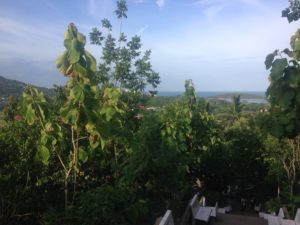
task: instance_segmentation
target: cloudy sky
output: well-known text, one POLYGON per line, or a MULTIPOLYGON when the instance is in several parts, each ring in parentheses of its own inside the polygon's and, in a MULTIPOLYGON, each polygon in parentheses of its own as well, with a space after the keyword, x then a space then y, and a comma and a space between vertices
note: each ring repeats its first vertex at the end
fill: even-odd
MULTIPOLYGON (((295 31, 299 23, 289 24, 286 19, 281 18, 281 11, 288 6, 288 0, 128 0, 128 18, 123 24, 125 32, 129 37, 137 34, 141 36, 144 49, 152 49, 152 63, 155 70, 160 73, 162 83, 157 90, 164 91, 183 91, 185 79, 192 79, 198 91, 265 91, 268 85, 268 71, 265 70, 264 63, 265 56, 276 49, 283 49, 289 46, 289 38, 295 31)), ((65 78, 58 73, 54 62, 56 58, 63 50, 63 35, 69 22, 74 22, 82 33, 88 35, 93 27, 100 26, 100 21, 104 18, 111 19, 116 31, 120 28, 113 12, 116 4, 115 0, 0 0, 0 75, 36 85, 50 87, 54 84, 65 84, 65 78)), ((88 44, 87 48, 99 61, 101 56, 100 48, 88 44)))

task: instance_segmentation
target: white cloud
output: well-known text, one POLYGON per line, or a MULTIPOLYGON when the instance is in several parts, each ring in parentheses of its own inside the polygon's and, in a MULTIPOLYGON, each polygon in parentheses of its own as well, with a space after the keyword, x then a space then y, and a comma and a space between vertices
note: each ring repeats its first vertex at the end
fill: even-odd
POLYGON ((41 59, 54 60, 57 55, 63 47, 61 43, 63 42, 63 28, 56 26, 51 26, 51 24, 38 24, 30 25, 15 19, 11 18, 0 17, 0 47, 3 53, 1 57, 11 58, 15 57, 19 57, 41 59))
POLYGON ((136 33, 136 35, 140 36, 140 34, 141 36, 143 32, 144 33, 149 27, 149 25, 147 25, 139 29, 136 33))
POLYGON ((165 4, 165 0, 156 0, 156 3, 161 10, 163 8, 165 4))

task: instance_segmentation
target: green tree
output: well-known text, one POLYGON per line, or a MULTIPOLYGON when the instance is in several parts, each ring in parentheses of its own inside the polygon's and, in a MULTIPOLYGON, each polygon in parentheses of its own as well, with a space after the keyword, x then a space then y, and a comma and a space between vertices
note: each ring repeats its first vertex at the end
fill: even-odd
POLYGON ((105 85, 124 88, 133 91, 142 92, 149 84, 152 88, 156 88, 160 82, 159 74, 154 71, 150 62, 151 50, 146 50, 142 56, 141 49, 142 46, 140 37, 136 35, 132 37, 130 41, 127 40, 127 36, 122 32, 122 22, 124 18, 127 18, 127 10, 126 1, 122 0, 117 1, 117 10, 115 11, 117 18, 121 20, 120 33, 118 38, 114 38, 112 34, 112 25, 108 19, 102 19, 102 29, 106 30, 105 33, 107 33, 106 37, 103 36, 101 31, 94 27, 90 35, 91 44, 102 45, 102 54, 101 61, 98 68, 97 75, 99 80, 105 85))
POLYGON ((297 21, 300 17, 300 1, 298 0, 289 0, 289 5, 290 3, 289 7, 282 11, 282 17, 286 17, 289 22, 297 21))
POLYGON ((191 79, 190 80, 186 80, 185 83, 185 92, 184 94, 187 99, 189 107, 191 110, 195 109, 196 101, 196 95, 194 85, 191 79))
MULTIPOLYGON (((270 70, 269 81, 270 79, 270 84, 267 90, 267 96, 271 106, 270 111, 275 120, 271 128, 276 132, 272 132, 278 137, 284 136, 287 137, 296 137, 300 130, 300 119, 299 115, 300 105, 300 93, 299 89, 300 81, 300 69, 299 65, 300 55, 300 28, 290 39, 290 45, 291 49, 287 48, 282 51, 276 50, 267 56, 265 62, 266 69, 270 70)), ((289 0, 290 6, 283 11, 283 17, 287 17, 289 22, 295 21, 299 19, 300 12, 299 10, 300 4, 299 0, 289 0)))
POLYGON ((102 135, 101 128, 105 122, 110 122, 115 115, 123 112, 119 107, 120 90, 111 88, 106 88, 100 91, 98 87, 97 79, 95 79, 96 66, 96 62, 93 56, 84 49, 85 42, 85 38, 77 29, 74 24, 70 24, 66 33, 64 43, 66 50, 57 60, 57 66, 60 71, 69 78, 65 92, 61 96, 65 102, 58 104, 58 112, 51 109, 51 104, 45 99, 43 94, 35 89, 30 87, 25 90, 22 96, 21 102, 23 114, 26 121, 31 125, 37 123, 40 127, 40 136, 38 142, 37 158, 46 165, 48 165, 51 154, 55 154, 59 161, 64 175, 65 208, 67 208, 69 200, 69 184, 71 179, 73 186, 71 202, 74 202, 77 191, 77 178, 80 171, 80 165, 87 162, 89 153, 100 146, 104 149, 105 143, 105 139, 102 135))
MULTIPOLYGON (((269 113, 265 118, 267 122, 266 128, 268 129, 271 134, 278 138, 277 142, 279 143, 280 149, 277 154, 275 152, 272 156, 274 160, 281 164, 281 170, 285 171, 286 178, 290 192, 289 202, 292 203, 295 192, 295 184, 298 180, 299 146, 300 118, 300 93, 299 89, 300 81, 300 69, 299 65, 300 55, 300 30, 297 30, 290 40, 290 49, 288 48, 281 51, 277 50, 267 56, 265 62, 266 69, 271 71, 269 77, 270 84, 267 90, 267 97, 270 103, 270 109, 269 113)), ((289 22, 295 21, 299 19, 299 7, 300 5, 298 0, 291 0, 289 8, 285 9, 282 13, 282 16, 287 18, 289 22)))
POLYGON ((240 118, 241 113, 243 106, 241 103, 240 99, 240 95, 234 96, 236 95, 232 96, 232 113, 233 119, 234 121, 240 118))

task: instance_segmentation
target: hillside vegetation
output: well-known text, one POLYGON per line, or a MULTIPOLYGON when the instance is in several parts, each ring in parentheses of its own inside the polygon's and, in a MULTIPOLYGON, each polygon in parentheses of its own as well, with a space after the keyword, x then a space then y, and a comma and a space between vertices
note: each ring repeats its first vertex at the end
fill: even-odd
MULTIPOLYGON (((20 97, 24 90, 26 86, 28 86, 29 85, 22 82, 16 80, 8 79, 2 76, 0 76, 0 109, 1 109, 6 105, 7 105, 9 97, 13 97, 16 98, 20 97)), ((39 90, 43 92, 47 95, 49 96, 53 95, 54 92, 53 89, 50 89, 42 87, 35 87, 39 90)))

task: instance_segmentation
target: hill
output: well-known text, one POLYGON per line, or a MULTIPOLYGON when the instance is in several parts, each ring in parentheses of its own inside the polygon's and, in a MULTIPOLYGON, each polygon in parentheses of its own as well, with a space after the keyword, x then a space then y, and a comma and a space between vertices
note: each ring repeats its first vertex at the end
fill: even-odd
MULTIPOLYGON (((8 79, 2 76, 0 76, 0 109, 2 109, 7 102, 9 97, 11 96, 14 97, 19 97, 23 91, 24 89, 28 84, 21 82, 16 80, 8 79)), ((36 87, 41 91, 43 91, 45 95, 51 96, 53 93, 53 89, 50 89, 42 87, 36 87)))
POLYGON ((3 98, 9 98, 7 97, 12 96, 16 97, 20 95, 26 86, 26 84, 18 81, 5 78, 1 76, 0 77, 0 97, 3 98))

